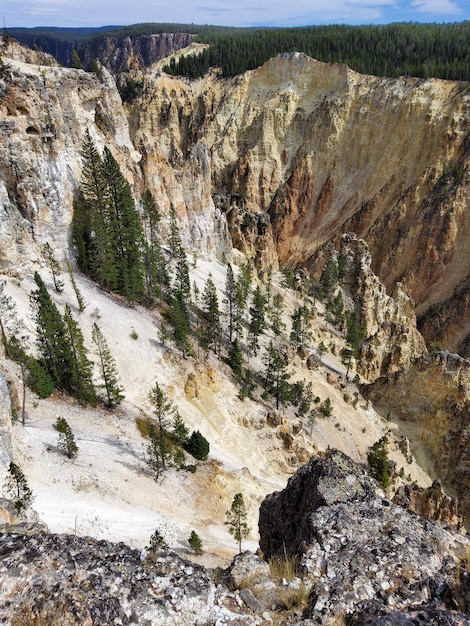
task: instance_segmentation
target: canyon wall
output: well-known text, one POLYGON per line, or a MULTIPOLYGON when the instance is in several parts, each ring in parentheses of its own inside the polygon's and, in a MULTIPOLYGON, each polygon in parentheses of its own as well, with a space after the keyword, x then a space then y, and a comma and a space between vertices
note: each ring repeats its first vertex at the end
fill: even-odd
MULTIPOLYGON (((263 236, 260 244, 274 249, 283 265, 303 264, 317 273, 324 261, 323 246, 330 240, 337 242, 341 233, 353 231, 368 242, 375 271, 390 292, 397 281, 416 302, 418 315, 450 297, 466 278, 470 222, 464 218, 470 202, 468 185, 470 97, 468 84, 432 79, 427 80, 408 77, 393 79, 359 75, 344 66, 320 63, 300 53, 280 55, 257 69, 224 81, 214 74, 195 82, 161 75, 147 79, 142 97, 130 108, 131 132, 136 145, 144 145, 147 155, 163 152, 174 168, 179 168, 195 145, 204 143, 210 152, 213 192, 231 195, 230 210, 260 212, 270 215, 270 236, 263 236)), ((463 348, 470 330, 468 302, 464 302, 459 332, 446 332, 450 349, 463 348)), ((276 256, 268 249, 259 259, 276 256)))
POLYGON ((16 272, 31 271, 38 263, 40 246, 47 241, 55 248, 61 261, 65 255, 73 257, 70 231, 74 199, 81 173, 81 147, 85 132, 88 128, 98 148, 108 146, 120 165, 138 200, 146 188, 153 192, 163 217, 162 228, 168 228, 170 204, 174 206, 181 221, 182 237, 186 245, 206 256, 229 254, 230 241, 224 216, 215 208, 211 195, 210 161, 207 149, 202 145, 194 146, 184 164, 176 171, 161 153, 153 156, 152 171, 144 175, 140 161, 148 161, 134 146, 130 138, 128 120, 113 78, 105 69, 101 81, 93 74, 78 70, 35 64, 13 41, 3 51, 5 61, 0 72, 0 268, 16 272))
POLYGON ((99 59, 102 64, 114 73, 124 72, 143 69, 164 58, 172 55, 178 50, 187 46, 194 40, 195 35, 188 33, 160 33, 147 35, 129 36, 122 36, 118 33, 112 36, 95 36, 78 47, 79 56, 84 64, 89 67, 95 58, 99 59))
POLYGON ((470 475, 470 361, 445 351, 441 351, 429 356, 425 355, 415 361, 409 369, 380 379, 363 391, 378 408, 398 419, 400 432, 408 434, 413 443, 411 452, 433 478, 439 477, 445 490, 459 499, 461 508, 460 512, 466 524, 470 525, 470 500, 468 490, 470 475))

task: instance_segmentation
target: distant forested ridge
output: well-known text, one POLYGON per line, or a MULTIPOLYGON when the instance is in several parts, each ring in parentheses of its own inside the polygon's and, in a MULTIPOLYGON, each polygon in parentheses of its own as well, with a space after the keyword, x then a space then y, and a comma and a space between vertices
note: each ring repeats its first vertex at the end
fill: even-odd
POLYGON ((165 69, 166 73, 194 78, 202 76, 212 67, 220 68, 222 76, 229 77, 260 66, 270 58, 280 53, 291 52, 302 52, 323 62, 344 63, 357 72, 380 76, 390 76, 411 75, 425 78, 432 77, 453 80, 470 80, 470 21, 442 24, 400 23, 385 25, 352 26, 342 25, 316 26, 291 28, 240 28, 163 23, 159 24, 140 24, 122 27, 105 27, 98 29, 11 29, 10 34, 31 47, 35 44, 51 52, 51 42, 71 43, 80 52, 85 47, 96 49, 100 38, 115 38, 118 42, 126 37, 135 38, 158 33, 189 33, 196 36, 196 41, 211 45, 197 56, 182 56, 178 62, 173 58, 165 69))
POLYGON ((197 41, 212 45, 196 57, 182 57, 177 64, 173 60, 164 70, 169 73, 194 78, 202 75, 211 67, 220 67, 223 76, 229 77, 260 66, 271 57, 283 52, 302 52, 320 61, 346 64, 355 71, 365 74, 394 77, 402 75, 411 75, 425 78, 432 77, 453 80, 470 80, 470 21, 450 24, 432 24, 400 23, 383 26, 349 26, 341 25, 280 29, 234 29, 230 32, 207 31, 198 36, 197 41))

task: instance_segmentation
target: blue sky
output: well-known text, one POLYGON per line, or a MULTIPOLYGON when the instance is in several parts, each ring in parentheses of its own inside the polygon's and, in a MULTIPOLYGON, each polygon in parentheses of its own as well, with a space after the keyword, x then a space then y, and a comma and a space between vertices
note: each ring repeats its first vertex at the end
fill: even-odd
POLYGON ((157 0, 141 0, 137 2, 125 0, 3 0, 0 4, 1 15, 7 27, 59 26, 68 27, 131 24, 143 22, 171 22, 236 26, 299 26, 315 24, 343 23, 350 24, 381 24, 399 21, 432 22, 446 22, 470 20, 470 0, 298 0, 291 2, 284 0, 231 0, 179 0, 172 2, 157 0))

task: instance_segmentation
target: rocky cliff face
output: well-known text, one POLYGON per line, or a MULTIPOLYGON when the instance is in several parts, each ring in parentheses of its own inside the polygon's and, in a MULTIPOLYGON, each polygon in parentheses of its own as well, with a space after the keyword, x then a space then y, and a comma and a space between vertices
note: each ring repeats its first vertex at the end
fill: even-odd
MULTIPOLYGON (((437 602, 441 607, 455 608, 451 595, 461 599, 464 610, 469 599, 468 572, 465 573, 465 589, 455 582, 455 571, 460 568, 460 560, 470 544, 468 538, 445 530, 438 524, 424 520, 389 502, 362 468, 337 451, 329 451, 324 457, 314 458, 291 478, 285 490, 268 495, 260 507, 259 529, 261 549, 266 557, 285 553, 298 555, 311 589, 308 606, 303 615, 309 624, 405 624, 413 606, 420 605, 425 623, 434 623, 423 605, 437 602)), ((454 623, 465 623, 466 619, 462 614, 454 623)), ((443 616, 436 623, 446 623, 443 616)))
POLYGON ((357 238, 355 234, 350 233, 342 236, 340 242, 339 255, 344 266, 344 274, 340 282, 346 307, 358 313, 365 339, 361 347, 356 370, 370 382, 381 376, 394 372, 407 369, 414 360, 427 352, 423 338, 417 329, 413 302, 404 292, 401 284, 396 284, 392 296, 387 295, 385 287, 371 269, 372 261, 369 249, 365 241, 357 238))
MULTIPOLYGON (((131 111, 133 138, 151 153, 158 148, 178 168, 196 143, 205 143, 210 151, 213 192, 231 193, 240 198, 238 206, 269 214, 273 236, 263 238, 263 246, 274 246, 283 265, 305 264, 315 270, 322 261, 321 246, 330 239, 337 240, 342 232, 354 231, 370 245, 374 269, 390 293, 399 281, 416 302, 419 313, 450 296, 468 273, 463 259, 467 253, 470 227, 465 215, 469 204, 468 170, 469 160, 468 126, 470 99, 467 84, 410 78, 391 79, 362 76, 343 66, 323 64, 298 53, 275 57, 259 68, 230 80, 220 80, 214 75, 192 83, 163 76, 147 80, 145 93, 131 111)), ((463 344, 469 328, 465 322, 459 335, 449 336, 452 350, 463 344)))
POLYGON ((157 61, 170 56, 180 49, 189 46, 196 36, 189 33, 162 33, 158 34, 131 36, 103 36, 92 38, 79 47, 79 56, 86 65, 90 66, 92 61, 96 58, 113 73, 125 72, 147 68, 157 61))
POLYGON ((113 79, 105 70, 102 83, 95 75, 79 70, 33 65, 30 56, 20 56, 16 46, 5 49, 5 63, 0 75, 0 166, 2 173, 0 184, 0 267, 19 271, 33 267, 37 261, 39 246, 48 240, 59 252, 59 257, 70 255, 70 229, 74 196, 81 173, 80 149, 85 131, 89 129, 98 147, 108 146, 118 161, 124 174, 131 184, 137 200, 144 189, 150 189, 154 194, 163 216, 168 215, 170 204, 174 205, 181 220, 182 234, 185 243, 205 256, 229 250, 229 239, 225 220, 215 208, 211 198, 209 156, 204 145, 195 146, 185 163, 175 172, 162 154, 155 155, 150 167, 148 158, 136 150, 130 139, 128 121, 113 79))
POLYGON ((470 450, 469 446, 470 426, 470 361, 446 352, 438 352, 431 356, 424 356, 419 359, 407 370, 377 381, 365 390, 366 395, 379 407, 401 420, 400 429, 412 433, 415 439, 412 452, 427 468, 432 476, 440 478, 445 489, 460 500, 460 511, 468 526, 470 521, 470 502, 468 488, 470 477, 470 450))

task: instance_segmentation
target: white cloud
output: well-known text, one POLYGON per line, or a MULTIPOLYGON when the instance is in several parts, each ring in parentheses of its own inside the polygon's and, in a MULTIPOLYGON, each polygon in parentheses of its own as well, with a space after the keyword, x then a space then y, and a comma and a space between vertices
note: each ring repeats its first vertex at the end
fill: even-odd
POLYGON ((187 0, 170 3, 159 0, 143 0, 133 3, 127 0, 34 0, 2 0, 0 15, 5 18, 7 26, 35 26, 44 25, 67 26, 99 26, 111 24, 132 24, 142 22, 174 22, 204 24, 218 24, 231 26, 278 25, 291 26, 332 23, 385 23, 389 21, 412 21, 431 14, 444 18, 457 16, 461 19, 470 19, 470 10, 459 9, 458 0, 314 0, 297 0, 289 4, 282 0, 234 0, 199 0, 200 4, 187 0))
POLYGON ((437 15, 455 15, 461 12, 461 7, 451 0, 413 0, 410 5, 419 12, 436 14, 437 15))

